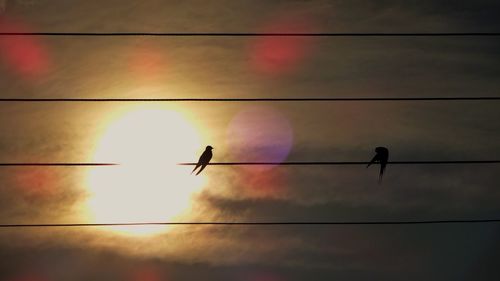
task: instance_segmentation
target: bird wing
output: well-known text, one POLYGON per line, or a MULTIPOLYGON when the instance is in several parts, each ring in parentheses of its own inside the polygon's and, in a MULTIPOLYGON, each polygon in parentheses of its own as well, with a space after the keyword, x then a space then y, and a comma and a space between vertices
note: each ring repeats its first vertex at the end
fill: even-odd
MULTIPOLYGON (((212 157, 212 155, 211 151, 205 151, 200 157, 199 161, 195 169, 201 166, 201 169, 195 174, 197 175, 201 173, 205 168, 208 164, 212 157)), ((194 170, 193 171, 194 173, 194 170)))
POLYGON ((377 153, 368 164, 367 167, 368 167, 379 160, 379 156, 377 153))
POLYGON ((208 164, 212 157, 212 153, 209 151, 205 151, 201 156, 199 160, 199 164, 208 164))
POLYGON ((212 159, 212 151, 206 151, 202 154, 204 155, 201 155, 200 160, 202 160, 202 163, 206 163, 210 162, 210 159, 212 159))

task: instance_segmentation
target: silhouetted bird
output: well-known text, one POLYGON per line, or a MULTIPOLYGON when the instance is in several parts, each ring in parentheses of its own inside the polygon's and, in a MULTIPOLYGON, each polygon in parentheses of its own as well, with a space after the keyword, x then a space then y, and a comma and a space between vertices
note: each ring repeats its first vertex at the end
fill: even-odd
POLYGON ((201 156, 200 157, 197 164, 191 173, 192 174, 197 169, 201 166, 201 167, 197 173, 195 174, 197 175, 201 173, 209 163, 212 157, 212 151, 213 147, 209 146, 207 146, 205 150, 201 156))
POLYGON ((376 147, 375 150, 376 154, 369 163, 368 162, 367 169, 371 164, 379 162, 380 164, 379 183, 382 181, 383 174, 387 165, 389 156, 389 150, 385 147, 376 147))

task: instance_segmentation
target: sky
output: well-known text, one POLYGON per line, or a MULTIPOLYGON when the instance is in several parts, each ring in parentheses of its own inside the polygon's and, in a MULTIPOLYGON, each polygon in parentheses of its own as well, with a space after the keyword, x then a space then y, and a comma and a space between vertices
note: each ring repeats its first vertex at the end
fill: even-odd
MULTIPOLYGON (((497 101, 443 102, 228 103, 0 103, 0 162, 120 162, 125 167, 0 167, 0 223, 78 223, 144 221, 370 221, 498 218, 500 214, 499 165, 451 166, 388 166, 382 184, 378 184, 378 167, 344 166, 207 167, 199 177, 189 175, 190 167, 176 167, 175 162, 195 162, 208 144, 215 147, 213 161, 369 161, 378 145, 390 148, 390 160, 401 161, 498 159, 500 155, 500 113, 497 101)), ((0 37, 0 94, 2 98, 198 98, 415 97, 498 96, 500 38, 492 37, 317 37, 300 38, 248 37, 41 37, 0 37)), ((366 280, 500 280, 500 226, 496 224, 467 225, 296 226, 172 226, 164 228, 45 228, 0 229, 0 280, 13 281, 106 280, 128 281, 227 280, 235 281, 366 280)), ((498 1, 345 1, 319 0, 121 1, 0 0, 0 31, 29 32, 499 32, 498 1)))

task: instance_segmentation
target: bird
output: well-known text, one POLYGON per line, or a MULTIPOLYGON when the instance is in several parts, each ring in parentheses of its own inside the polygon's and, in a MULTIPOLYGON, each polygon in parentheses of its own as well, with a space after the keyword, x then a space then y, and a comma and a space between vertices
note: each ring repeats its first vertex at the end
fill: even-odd
POLYGON ((372 164, 379 162, 380 164, 379 183, 381 183, 382 179, 386 166, 388 162, 389 155, 389 151, 388 148, 384 147, 376 147, 375 150, 376 155, 372 158, 372 160, 368 163, 367 168, 372 164))
POLYGON ((191 174, 200 167, 201 167, 196 174, 197 175, 199 175, 205 168, 209 163, 213 155, 212 153, 213 147, 209 145, 210 146, 207 146, 205 150, 200 157, 195 167, 191 173, 191 174))

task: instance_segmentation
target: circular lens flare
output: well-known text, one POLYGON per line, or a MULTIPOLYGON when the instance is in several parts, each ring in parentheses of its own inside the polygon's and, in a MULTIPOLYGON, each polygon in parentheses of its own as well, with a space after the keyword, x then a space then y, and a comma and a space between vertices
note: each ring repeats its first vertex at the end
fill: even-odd
POLYGON ((128 65, 130 71, 133 75, 133 79, 139 79, 145 82, 150 82, 156 79, 163 78, 168 73, 169 65, 167 57, 164 50, 150 42, 143 42, 135 46, 130 49, 128 65))
MULTIPOLYGON (((35 37, 29 36, 0 36, 0 59, 16 74, 26 79, 32 80, 40 77, 48 72, 50 66, 50 62, 47 50, 40 40, 35 37)), ((0 18, 0 32, 5 32, 20 33, 31 32, 32 30, 23 23, 13 20, 5 18, 0 18)))
MULTIPOLYGON (((230 124, 227 131, 227 139, 231 154, 236 158, 238 162, 283 162, 290 152, 293 142, 293 132, 291 126, 286 117, 271 107, 253 106, 240 111, 233 119, 230 124)), ((268 169, 270 166, 263 166, 258 169, 268 169)))
MULTIPOLYGON (((274 76, 291 73, 298 69, 303 60, 310 52, 313 42, 312 37, 304 36, 261 36, 256 38, 251 46, 250 53, 250 62, 251 66, 256 72, 270 76, 274 76)), ((289 15, 285 16, 279 16, 262 29, 261 33, 277 33, 281 34, 300 33, 313 33, 316 29, 310 20, 304 17, 289 15)))

